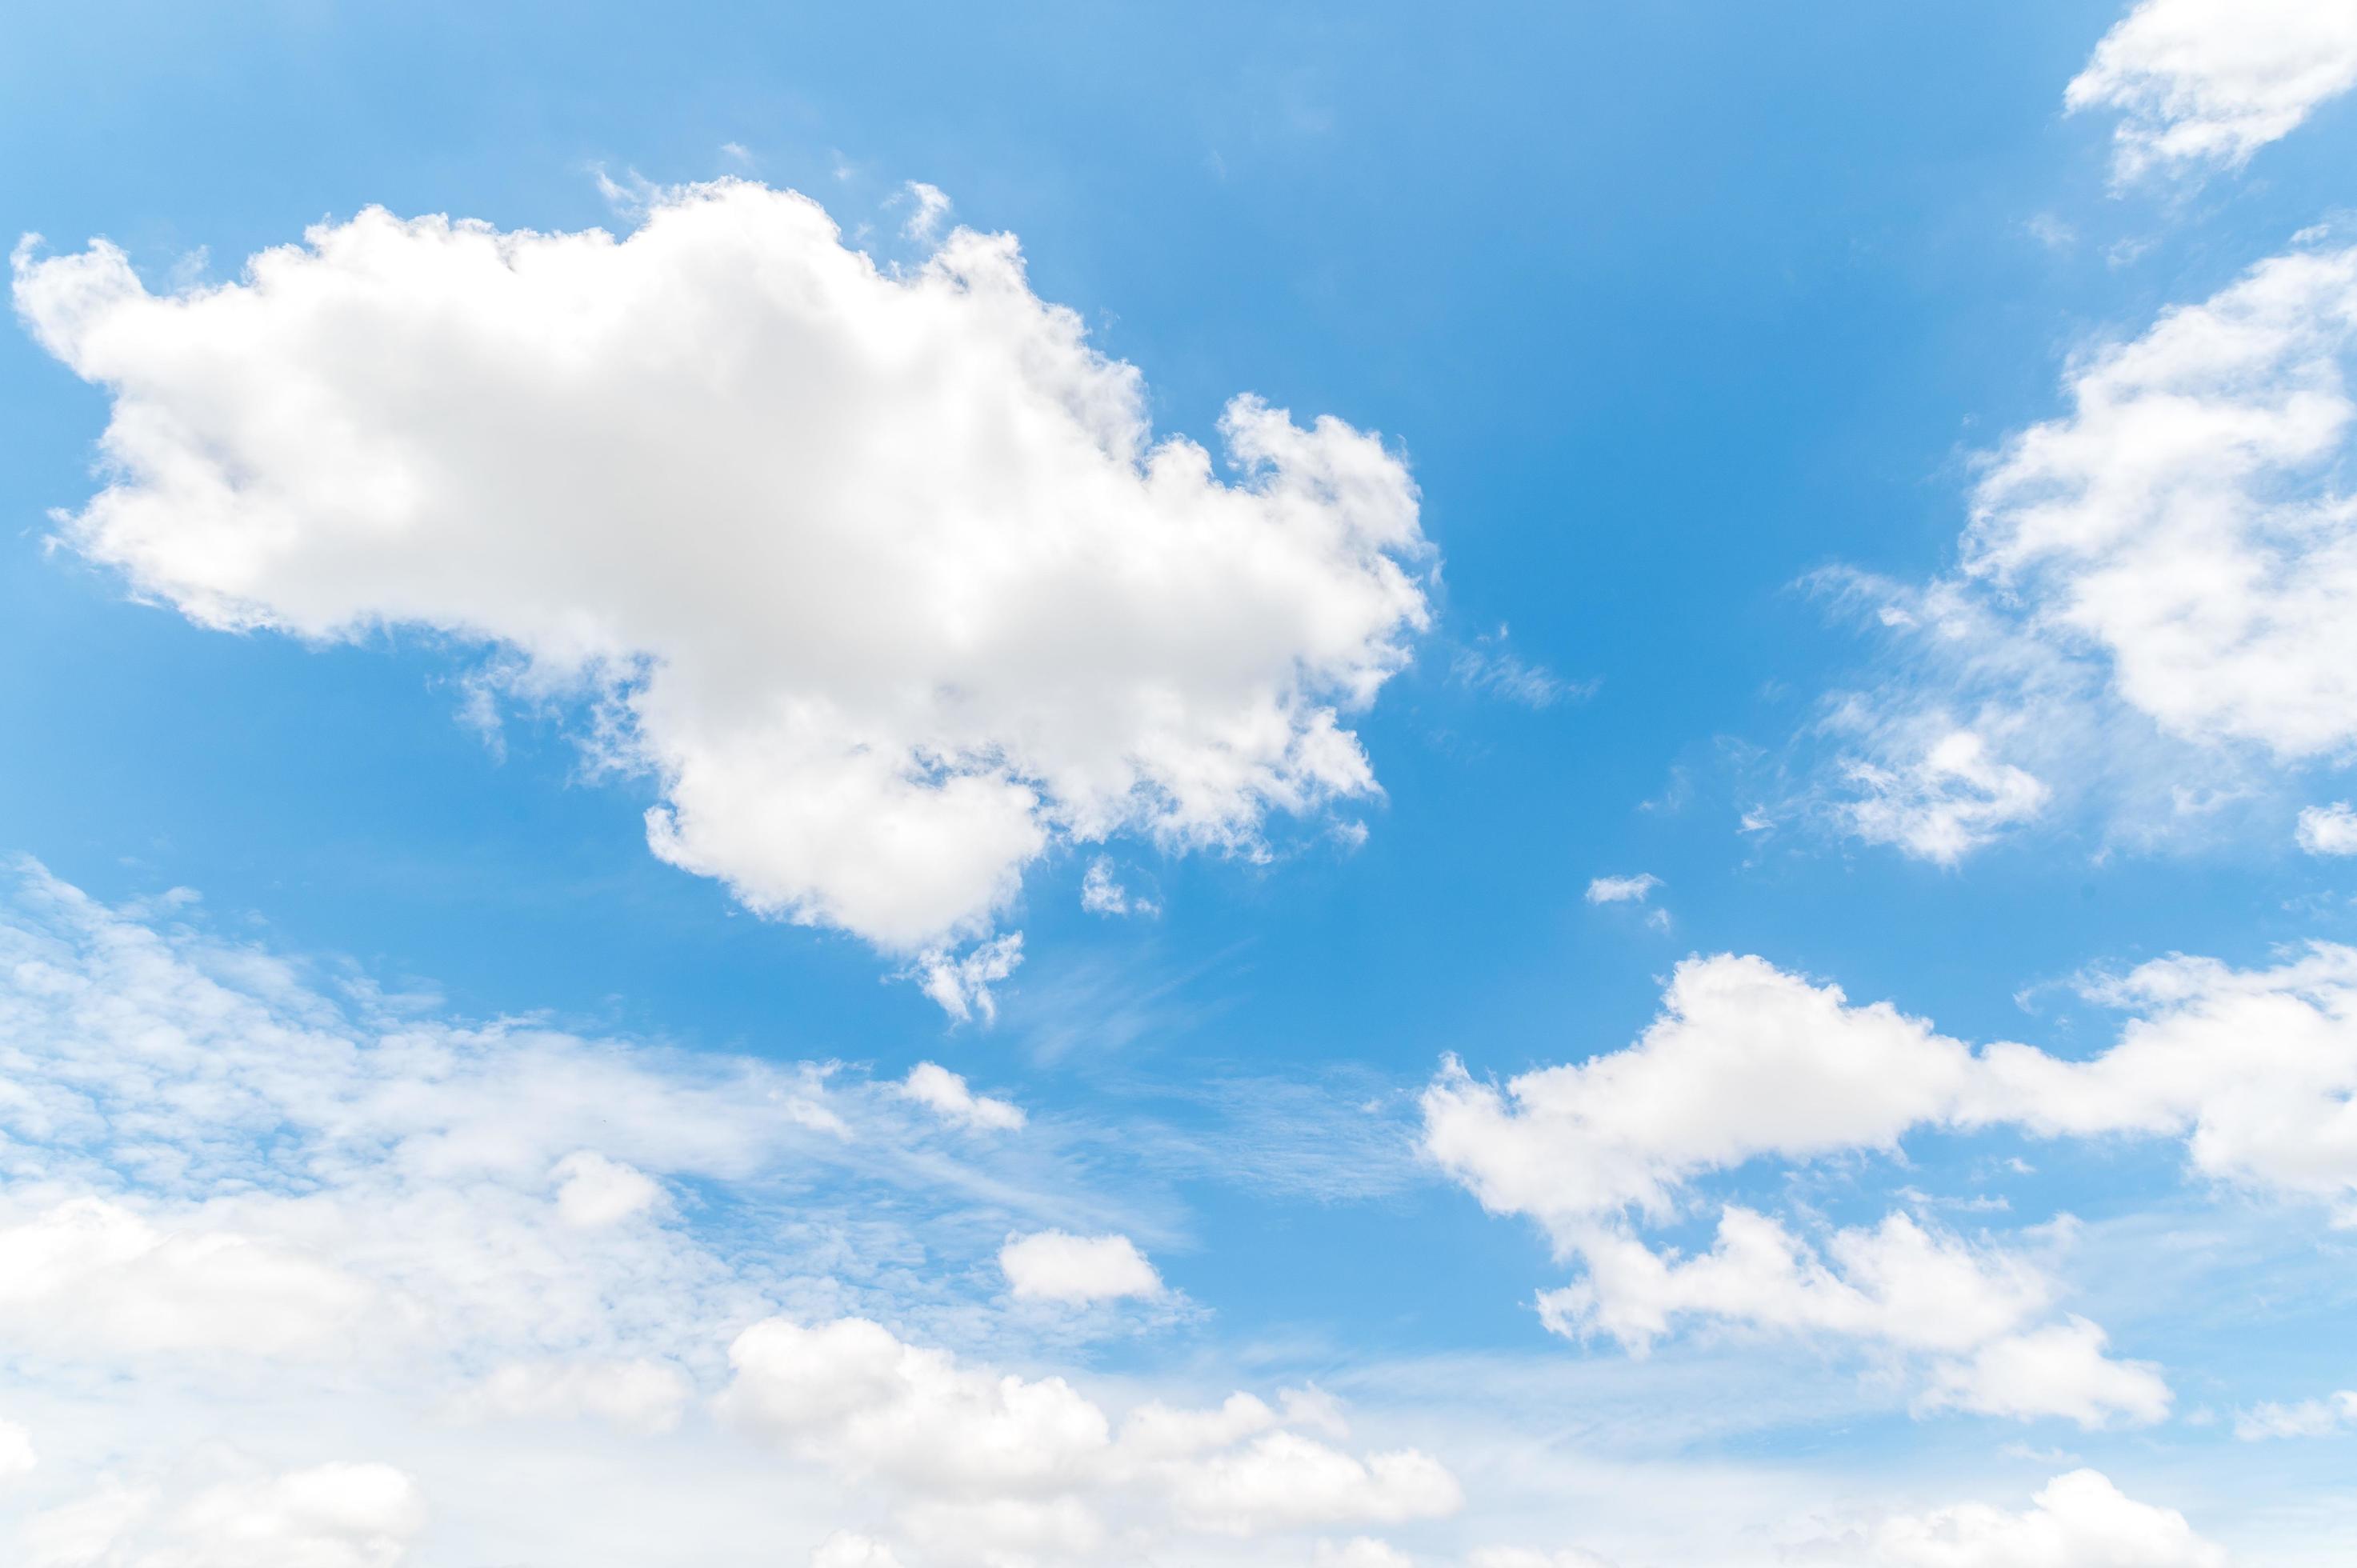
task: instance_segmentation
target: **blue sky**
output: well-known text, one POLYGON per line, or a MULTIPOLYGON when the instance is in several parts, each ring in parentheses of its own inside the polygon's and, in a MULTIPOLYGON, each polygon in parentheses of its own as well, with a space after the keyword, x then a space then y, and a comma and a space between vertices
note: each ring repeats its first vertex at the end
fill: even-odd
POLYGON ((2348 494, 2357 271, 2347 220, 2357 11, 2341 2, 1984 6, 937 9, 50 8, 0 59, 18 329, 0 339, 1 849, 22 858, 0 903, 0 1527, 42 1564, 312 1564, 1169 1563, 1419 1565, 2325 1563, 2346 1554, 2357 1048, 2356 530, 2348 494))

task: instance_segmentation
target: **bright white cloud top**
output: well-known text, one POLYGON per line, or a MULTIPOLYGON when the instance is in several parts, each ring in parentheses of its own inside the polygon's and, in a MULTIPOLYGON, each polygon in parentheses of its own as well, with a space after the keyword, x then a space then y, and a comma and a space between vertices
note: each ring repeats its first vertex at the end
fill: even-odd
POLYGON ((1689 1202, 1697 1178, 1763 1160, 1799 1163, 1876 1151, 1896 1155, 1909 1133, 2012 1127, 2037 1138, 2182 1138, 2190 1168, 2208 1179, 2322 1204, 2337 1224, 2357 1210, 2357 1144, 2348 1137, 2348 1101, 2357 1090, 2357 949, 2321 945, 2273 969, 2241 972, 2202 958, 2161 959, 2091 990, 2095 998, 2136 1012, 2110 1050, 2079 1060, 2007 1042, 1975 1049, 1884 1004, 1853 1006, 1837 986, 1815 984, 1754 958, 1690 959, 1674 972, 1660 1016, 1634 1045, 1578 1065, 1537 1069, 1499 1086, 1472 1079, 1453 1059, 1424 1094, 1425 1150, 1494 1213, 1531 1216, 1584 1275, 1538 1303, 1548 1326, 1577 1338, 1599 1332, 1641 1353, 1684 1317, 1849 1337, 1925 1359, 1919 1409, 2067 1417, 2087 1426, 2161 1420, 2171 1397, 2156 1367, 2111 1358, 2100 1326, 2058 1311, 2056 1287, 2033 1259, 1893 1214, 1878 1226, 1835 1229, 1817 1246, 1752 1209, 1725 1205, 1711 1251, 1683 1260, 1652 1250, 1631 1230, 1631 1216, 1661 1222, 1689 1202))
POLYGON ((2298 818, 2296 835, 2299 846, 2309 854, 2319 855, 2357 855, 2357 813, 2347 802, 2336 801, 2328 806, 2304 808, 2298 818))
POLYGON ((998 1261, 1012 1295, 1020 1300, 1039 1300, 1072 1305, 1160 1295, 1164 1282, 1142 1251, 1125 1235, 1077 1236, 1056 1230, 1011 1239, 1000 1251, 998 1261))
MULTIPOLYGON (((1194 442, 1153 436, 1140 374, 1091 349, 1079 317, 1032 295, 1013 240, 960 230, 912 271, 880 270, 808 199, 738 180, 658 192, 636 232, 543 234, 372 210, 252 259, 242 282, 155 295, 113 246, 17 264, 16 306, 43 345, 115 400, 103 446, 110 484, 64 527, 72 546, 202 624, 330 639, 412 626, 487 646, 508 685, 594 698, 596 760, 652 776, 663 800, 647 818, 656 854, 726 883, 752 909, 852 931, 892 953, 917 955, 985 934, 1049 844, 1136 831, 1168 847, 1255 853, 1265 817, 1375 789, 1371 764, 1341 716, 1371 702, 1426 622, 1417 490, 1394 452, 1332 417, 1303 424, 1246 395, 1221 418, 1227 474, 1194 442)), ((992 978, 935 959, 921 973, 953 1012, 992 978)))
POLYGON ((2115 134, 2115 172, 2121 181, 2203 166, 2240 167, 2260 148, 2290 134, 2320 104, 2357 86, 2357 7, 2343 0, 2143 0, 2102 38, 2086 68, 2069 83, 2064 100, 2071 110, 2113 109, 2123 116, 2115 134))
POLYGON ((1992 455, 1976 486, 1958 575, 1915 589, 1834 575, 1914 658, 1898 678, 1835 700, 1821 727, 1844 751, 1838 819, 1858 835, 1944 865, 2050 813, 2058 801, 2098 802, 2134 836, 2165 836, 2202 793, 2248 792, 2247 774, 2284 774, 2341 757, 2357 740, 2357 504, 2344 485, 2357 415, 2349 381, 2357 349, 2357 249, 2298 249, 2266 261, 2206 301, 2168 311, 2140 337, 2083 355, 2068 378, 2069 413, 2020 432, 1992 455))

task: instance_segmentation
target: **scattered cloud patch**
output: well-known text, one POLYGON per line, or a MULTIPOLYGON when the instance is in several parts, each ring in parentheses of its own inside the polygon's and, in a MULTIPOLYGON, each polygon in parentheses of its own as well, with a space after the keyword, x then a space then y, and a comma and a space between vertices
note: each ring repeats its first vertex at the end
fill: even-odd
POLYGON ((1598 876, 1590 881, 1585 893, 1586 901, 1593 906, 1627 902, 1645 903, 1654 889, 1662 886, 1662 879, 1651 873, 1626 876, 1598 876))
POLYGON ((974 1093, 963 1077, 930 1061, 916 1064, 900 1086, 900 1092, 946 1121, 976 1129, 991 1131, 1015 1131, 1022 1128, 1028 1121, 1024 1110, 1010 1101, 974 1093))
POLYGON ((1914 589, 1839 572, 1816 581, 1867 612, 1892 652, 1878 686, 1835 694, 1817 730, 1835 748, 1832 811, 1847 831, 1944 865, 2030 822, 2092 810, 2129 838, 2158 839, 2197 831, 2271 779, 2341 756, 2357 741, 2357 502, 2342 488, 2357 422, 2348 375, 2357 339, 2357 250, 2300 249, 2267 260, 2204 302, 2169 310, 2139 338, 2082 354, 2068 377, 2071 413, 2018 434, 1986 459, 1975 489, 1959 574, 1914 589))
POLYGON ((2142 0, 2099 41, 2089 64, 2066 88, 2065 105, 2072 113, 2106 108, 2122 115, 2115 134, 2114 177, 2124 185, 2154 175, 2241 168, 2258 149, 2292 133, 2318 106, 2357 85, 2357 9, 2337 0, 2142 0))
POLYGON ((1713 1249, 1685 1260, 1658 1252, 1624 1232, 1598 1229, 1572 1244, 1586 1271, 1580 1281, 1537 1297, 1542 1320, 1553 1331, 1581 1341, 1601 1332, 1641 1356, 1679 1319, 1690 1317, 1768 1333, 1831 1335, 1858 1340, 1922 1361, 1924 1385, 1915 1402, 1919 1412, 1957 1410, 2016 1419, 2063 1417, 2087 1427, 2154 1423, 2166 1416, 2172 1396, 2156 1367, 2110 1359, 2102 1328, 2080 1316, 2048 1324, 2054 1293, 2049 1281, 2021 1258, 1891 1215, 1878 1227, 1838 1230, 1819 1253, 1767 1217, 1732 1205, 1722 1211, 1713 1249))
POLYGON ((1073 1305, 1161 1295, 1166 1286, 1144 1253, 1125 1235, 1076 1236, 1057 1230, 1010 1239, 999 1253, 999 1263, 1013 1295, 1019 1300, 1037 1300, 1073 1305))
POLYGON ((2357 813, 2347 802, 2336 801, 2329 806, 2303 808, 2297 822, 2297 841, 2300 848, 2313 855, 2357 855, 2357 813))
POLYGON ((1677 1215, 1697 1177, 1764 1159, 1795 1164, 1900 1149, 1909 1133, 2011 1127, 2037 1138, 2181 1138, 2190 1169, 2209 1180, 2321 1202, 2338 1223, 2357 1211, 2357 1161, 2341 1130, 2357 1079, 2357 950, 2319 943, 2271 969, 2239 971, 2208 959, 2170 957, 2085 986, 2090 999, 2131 1012, 2115 1045, 2093 1056, 2059 1056, 2007 1041, 1975 1049, 1883 1003, 1853 1006, 1838 987, 1810 983, 1755 958, 1690 959, 1675 970, 1660 1015, 1633 1046, 1579 1063, 1526 1071, 1501 1086, 1476 1080, 1452 1058, 1423 1095, 1425 1152, 1495 1213, 1532 1217, 1584 1274, 1540 1301, 1548 1326, 1577 1337, 1600 1333, 1641 1352, 1684 1316, 1883 1343, 1922 1360, 1926 1382, 1918 1408, 2065 1416, 2089 1425, 2157 1421, 2167 1412, 2168 1390, 2151 1366, 2113 1359, 2098 1325, 2061 1315, 2048 1275, 2016 1250, 1969 1241, 1897 1214, 1874 1228, 1844 1228, 1813 1247, 1766 1215, 1727 1205, 1713 1250, 1683 1260, 1641 1240, 1637 1227, 1677 1215))
POLYGON ((952 205, 947 195, 936 187, 923 181, 909 181, 904 189, 912 206, 912 210, 903 228, 905 237, 922 243, 931 243, 936 239, 941 225, 952 205))
POLYGON ((874 1322, 852 1318, 814 1326, 772 1318, 748 1328, 730 1348, 733 1380, 719 1402, 724 1418, 895 1498, 901 1530, 920 1547, 954 1546, 960 1558, 1012 1551, 1101 1558, 1112 1535, 1104 1510, 1125 1498, 1142 1501, 1170 1528, 1211 1536, 1248 1537, 1275 1530, 1386 1524, 1445 1517, 1463 1506, 1462 1489, 1446 1468, 1415 1449, 1353 1455, 1300 1431, 1297 1414, 1242 1393, 1208 1411, 1145 1404, 1121 1423, 1060 1377, 1034 1380, 964 1365, 945 1352, 910 1345, 874 1322))
POLYGON ((1578 1064, 1536 1069, 1499 1086, 1475 1080, 1453 1058, 1424 1093, 1425 1148, 1495 1212, 1527 1214, 1553 1227, 1575 1226, 1628 1209, 1665 1215, 1692 1177, 1763 1157, 1799 1162, 1855 1151, 1895 1151, 1910 1131, 2008 1126, 2048 1139, 2128 1134, 2184 1139, 2190 1166, 2206 1177, 2319 1200, 2341 1216, 2357 1211, 2357 1155, 2338 1134, 2344 1097, 2357 1090, 2357 949, 2320 942, 2272 968, 2241 971, 2202 957, 2169 957, 2086 986, 2090 999, 2132 1013, 2114 1046, 2082 1058, 2001 1041, 1976 1050, 1883 1002, 1854 1006, 1838 985, 1815 983, 1754 957, 1696 957, 1676 966, 1658 1016, 1633 1046, 1578 1064))
POLYGON ((996 1021, 996 1001, 993 987, 1011 977, 1024 958, 1022 932, 1009 932, 979 943, 962 953, 937 949, 927 953, 906 973, 953 1019, 963 1023, 978 1017, 985 1024, 996 1021))
POLYGON ((2104 1475, 2083 1468, 2056 1477, 2033 1496, 2029 1509, 2013 1512, 1975 1501, 1859 1523, 1832 1538, 1806 1544, 1788 1554, 1800 1563, 1871 1568, 2229 1568, 2225 1550, 2196 1534, 2180 1512, 2129 1499, 2104 1475))
POLYGON ((1111 860, 1103 855, 1093 859, 1084 873, 1082 889, 1082 906, 1088 912, 1110 916, 1141 915, 1151 916, 1159 912, 1159 906, 1152 900, 1132 895, 1116 878, 1111 860))
POLYGON ((1846 807, 1849 829, 1866 842, 1891 844, 1917 858, 1950 865, 2013 826, 2037 819, 2051 794, 2045 783, 2020 768, 1991 758, 1985 738, 1970 730, 1953 730, 1933 739, 1916 756, 1896 768, 1854 759, 1845 769, 1855 794, 1846 807))

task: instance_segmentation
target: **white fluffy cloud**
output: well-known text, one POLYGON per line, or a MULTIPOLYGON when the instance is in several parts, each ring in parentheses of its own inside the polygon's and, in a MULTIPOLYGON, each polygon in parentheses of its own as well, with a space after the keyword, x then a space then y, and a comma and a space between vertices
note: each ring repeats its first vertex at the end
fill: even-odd
POLYGON ((1575 1243, 1586 1273, 1572 1285, 1539 1295, 1538 1307, 1549 1328, 1575 1338, 1603 1332, 1640 1354, 1684 1316, 1773 1332, 1833 1334, 1925 1359, 1925 1391, 1916 1402, 1922 1411, 1954 1409, 2012 1418, 2062 1417, 2090 1427, 2157 1422, 2167 1414, 2171 1394, 2155 1368, 2108 1359, 2104 1331, 2081 1317, 2049 1324, 2053 1292, 2043 1275, 2017 1257, 1933 1230, 1900 1214, 1877 1227, 1838 1230, 1818 1256, 1774 1219, 1732 1206, 1723 1211, 1712 1251, 1684 1260, 1656 1252, 1631 1236, 1598 1229, 1575 1243))
POLYGON ((1911 591, 1853 577, 1835 579, 1869 601, 1903 657, 1879 688, 1837 697, 1822 726, 1840 752, 1837 814, 1851 831, 1943 863, 2083 797, 2152 834, 2176 831, 2248 786, 2245 773, 2336 759, 2357 745, 2357 502, 2342 488, 2357 413, 2347 380, 2357 337, 2357 249, 2294 251, 2265 262, 2205 302, 2169 311, 2140 338, 2082 356, 2069 377, 2070 413, 2021 432, 1991 456, 1975 488, 1960 575, 1911 591))
POLYGON ((2054 1478, 2033 1497, 2031 1508, 2016 1512, 1976 1502, 1948 1506, 1920 1514, 1893 1516, 1860 1525, 1841 1538, 1792 1552, 1797 1562, 1872 1568, 2228 1568, 2228 1553, 2196 1534, 2179 1512, 2129 1499, 2103 1474, 2084 1468, 2054 1478))
POLYGON ((2029 597, 2034 616, 2059 636, 2082 639, 2104 651, 2121 696, 2169 731, 2198 741, 2252 741, 2287 759, 2330 754, 2357 738, 2357 502, 2339 491, 2334 466, 2357 416, 2346 382, 2346 362, 2357 334, 2357 249, 2276 256, 2204 303, 2169 312, 2141 338, 2094 356, 2072 377, 2072 413, 2017 435, 1979 483, 1966 565, 1976 577, 2029 597))
POLYGON ((1854 1006, 1836 986, 1815 984, 1754 958, 1690 959, 1674 972, 1661 1015, 1632 1047, 1577 1064, 1534 1069, 1500 1086, 1475 1080, 1452 1058, 1423 1095, 1425 1151, 1495 1212, 1534 1217, 1586 1273, 1540 1302, 1549 1326, 1574 1335, 1601 1332, 1640 1349, 1683 1315, 1773 1330, 1843 1334, 1931 1357, 1924 1404, 2023 1416, 2053 1413, 2089 1423, 2159 1419, 2169 1394, 2152 1368, 2111 1359, 2096 1325, 2054 1318, 2050 1286, 2022 1260, 1935 1232, 1902 1216, 1833 1234, 1821 1256, 1769 1218, 1729 1207, 1712 1251, 1684 1260, 1654 1251, 1628 1230, 1630 1214, 1658 1220, 1674 1212, 1695 1177, 1766 1158, 1796 1163, 1857 1151, 1897 1152, 1909 1132, 2011 1126, 2039 1137, 2181 1137, 2191 1169, 2213 1180, 2322 1200, 2341 1219, 2357 1210, 2357 1147, 2346 1110, 2357 1085, 2357 950, 2320 943, 2271 968, 2241 972, 2202 958, 2167 958, 2089 988, 2093 999, 2134 1011, 2111 1048, 2082 1059, 2002 1041, 1976 1050, 1884 1004, 1854 1006))
POLYGON ((1578 1064, 1534 1069, 1500 1087, 1474 1080, 1452 1060, 1424 1094, 1426 1149, 1495 1212, 1529 1214, 1564 1234, 1631 1206, 1661 1214, 1690 1177, 1763 1157, 1802 1161, 1849 1150, 1895 1150, 1910 1130, 2012 1125, 2041 1137, 2116 1134, 2184 1137, 2190 1165, 2210 1177, 2357 1208, 2357 1144, 2343 1112, 2357 1082, 2357 949, 2321 943, 2271 968, 2240 972, 2206 958, 2169 957, 2089 988, 2095 1000, 2136 1011, 2111 1048, 2087 1058, 2062 1058, 2010 1041, 1975 1049, 1882 1003, 1854 1006, 1837 985, 1813 983, 1755 957, 1689 959, 1674 971, 1659 1016, 1632 1047, 1578 1064))
POLYGON ((823 1069, 631 1047, 524 1026, 461 1026, 420 1019, 360 988, 354 999, 334 1000, 265 952, 142 926, 27 867, 0 897, 0 1325, 18 1349, 52 1362, 308 1358, 360 1369, 408 1364, 422 1391, 506 1363, 673 1355, 707 1340, 759 1294, 701 1238, 672 1221, 659 1176, 749 1181, 770 1169, 830 1164, 854 1139, 823 1069))
POLYGON ((1307 425, 1243 396, 1220 420, 1229 473, 1192 441, 1153 437, 1139 373, 1091 349, 1078 316, 1033 295, 1013 240, 958 230, 913 271, 880 271, 807 199, 737 180, 655 193, 636 232, 544 234, 372 210, 253 258, 241 283, 156 296, 113 246, 16 264, 16 306, 44 346, 114 398, 103 446, 110 483, 63 530, 71 545, 203 625, 346 639, 384 626, 424 628, 490 648, 511 685, 597 699, 596 759, 651 775, 662 797, 646 824, 657 854, 724 882, 753 909, 843 929, 920 961, 918 976, 955 1012, 988 983, 942 959, 945 945, 985 934, 1049 843, 1140 831, 1170 846, 1257 851, 1265 818, 1375 789, 1369 761, 1340 717, 1372 701, 1425 622, 1417 492, 1402 462, 1375 438, 1324 416, 1307 425))
POLYGON ((1082 1305, 1102 1301, 1159 1295, 1165 1286, 1148 1260, 1125 1235, 1078 1236, 1054 1230, 1010 1239, 998 1254, 1000 1266, 1015 1298, 1082 1305))
POLYGON ((2352 811, 2348 803, 2337 801, 2327 807, 2305 807, 2298 815, 2296 836, 2299 846, 2309 854, 2319 855, 2357 855, 2357 811, 2352 811))
POLYGON ((899 1086, 902 1094, 946 1121, 980 1130, 1001 1131, 1020 1130, 1028 1119, 1020 1107, 1006 1100, 975 1094, 963 1077, 930 1061, 917 1064, 899 1086))
POLYGON ((2099 42, 2086 68, 2067 86, 2065 102, 2072 112, 2106 107, 2123 115, 2115 133, 2115 173, 2122 180, 2204 166, 2240 167, 2259 148, 2289 134, 2319 104, 2357 86, 2357 7, 2343 0, 2143 0, 2099 42))
POLYGON ((1661 886, 1661 879, 1650 873, 1625 876, 1598 876, 1588 883, 1585 896, 1586 901, 1591 904, 1605 904, 1623 902, 1645 902, 1654 889, 1661 886))
POLYGON ((2007 829, 2035 819, 2044 811, 2050 790, 2026 769, 1991 757, 1985 736, 1971 730, 1949 730, 1895 767, 1860 759, 1849 762, 1845 772, 1857 795, 1846 807, 1849 829, 1867 842, 1892 844, 1917 857, 1949 865, 2007 829))
POLYGON ((905 1527, 936 1552, 962 1560, 999 1551, 1099 1555, 1117 1533, 1108 1510, 1125 1498, 1183 1530, 1225 1535, 1446 1517, 1462 1506, 1462 1489, 1437 1462, 1413 1449, 1354 1455, 1293 1428, 1299 1417, 1243 1394, 1209 1412, 1144 1406, 1118 1429, 1102 1408, 1060 1378, 1034 1380, 965 1367, 944 1352, 909 1345, 875 1323, 853 1318, 813 1326, 773 1318, 745 1330, 729 1351, 735 1375, 720 1403, 727 1418, 899 1499, 905 1527))

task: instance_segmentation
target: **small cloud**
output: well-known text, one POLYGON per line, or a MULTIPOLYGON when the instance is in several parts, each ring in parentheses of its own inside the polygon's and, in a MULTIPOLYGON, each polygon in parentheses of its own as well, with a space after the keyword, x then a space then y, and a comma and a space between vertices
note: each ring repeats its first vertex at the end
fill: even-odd
POLYGON ((1451 677, 1458 685, 1540 711, 1565 701, 1584 699, 1593 694, 1601 682, 1596 681, 1576 682, 1562 679, 1541 666, 1526 662, 1503 648, 1510 631, 1502 623, 1494 633, 1479 638, 1475 645, 1458 648, 1451 661, 1451 677))
POLYGON ((935 239, 941 220, 951 209, 952 202, 943 191, 929 183, 912 180, 906 183, 905 191, 916 207, 903 227, 903 233, 909 239, 922 243, 930 243, 935 239))
POLYGON ((2131 236, 2117 241, 2105 251, 2105 260, 2108 266, 2116 269, 2133 265, 2154 248, 2156 242, 2149 237, 2131 236))
POLYGON ((600 196, 618 215, 636 219, 643 217, 662 194, 662 189, 633 169, 627 169, 621 181, 614 179, 602 164, 591 166, 591 174, 600 196))
POLYGON ((724 156, 741 166, 751 168, 755 164, 754 156, 742 145, 733 140, 723 144, 720 149, 724 156))
POLYGON ((1663 885, 1662 879, 1651 874, 1641 874, 1632 876, 1599 876, 1590 882, 1586 892, 1586 901, 1593 905, 1630 902, 1644 903, 1654 889, 1663 885))
POLYGON ((1009 932, 958 955, 945 948, 928 950, 897 978, 915 980, 923 991, 956 1020, 963 1023, 978 1014, 985 1025, 996 1020, 996 1000, 990 986, 1009 977, 1023 960, 1023 940, 1021 932, 1009 932))
POLYGON ((2297 841, 2303 850, 2313 855, 2357 855, 2357 813, 2347 801, 2337 801, 2327 807, 2309 807, 2298 813, 2297 841))
POLYGON ((1080 1305, 1126 1298, 1160 1296, 1166 1288, 1145 1254, 1125 1236, 1115 1234, 1093 1237, 1075 1236, 1059 1230, 1009 1238, 998 1258, 1014 1298, 1080 1305))
POLYGON ((1028 1120, 1023 1109, 1007 1101, 974 1093, 963 1078, 931 1061, 920 1062, 896 1088, 899 1095, 923 1105, 944 1120, 979 1130, 1009 1131, 1021 1129, 1028 1120))
POLYGON ((1135 914, 1148 916, 1158 914, 1159 907, 1154 901, 1132 895, 1115 879, 1109 856, 1099 856, 1091 865, 1084 875, 1082 889, 1082 906, 1089 912, 1111 916, 1135 914))

